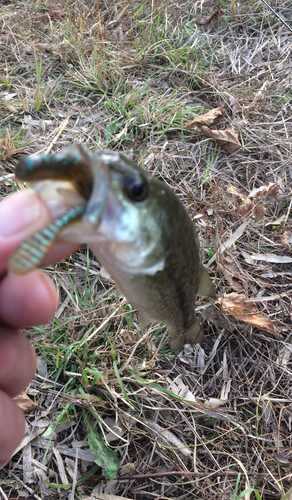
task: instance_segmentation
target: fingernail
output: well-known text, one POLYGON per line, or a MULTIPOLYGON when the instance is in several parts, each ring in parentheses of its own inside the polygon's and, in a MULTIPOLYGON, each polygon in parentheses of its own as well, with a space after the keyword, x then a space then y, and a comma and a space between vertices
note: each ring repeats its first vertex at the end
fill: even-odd
POLYGON ((9 237, 21 232, 40 218, 41 212, 41 207, 39 199, 36 193, 31 190, 26 190, 12 195, 0 202, 0 237, 9 237))

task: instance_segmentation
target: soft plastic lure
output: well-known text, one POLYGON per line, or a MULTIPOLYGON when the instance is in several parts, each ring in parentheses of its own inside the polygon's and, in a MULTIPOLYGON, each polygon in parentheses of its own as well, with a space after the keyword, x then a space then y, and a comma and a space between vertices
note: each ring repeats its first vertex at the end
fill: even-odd
POLYGON ((12 254, 9 261, 9 271, 15 274, 24 274, 39 266, 43 259, 50 249, 62 228, 83 215, 85 211, 86 205, 84 204, 73 208, 64 214, 63 216, 23 242, 12 254))

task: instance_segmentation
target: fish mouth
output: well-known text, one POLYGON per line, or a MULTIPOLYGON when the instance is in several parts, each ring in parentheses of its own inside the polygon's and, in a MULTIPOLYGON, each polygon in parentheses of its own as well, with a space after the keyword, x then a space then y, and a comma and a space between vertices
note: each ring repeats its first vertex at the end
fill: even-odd
POLYGON ((92 191, 88 200, 83 218, 84 222, 96 229, 100 224, 105 213, 106 205, 109 189, 109 171, 108 167, 104 161, 102 161, 102 156, 99 157, 88 151, 87 154, 90 159, 90 162, 93 173, 92 191))

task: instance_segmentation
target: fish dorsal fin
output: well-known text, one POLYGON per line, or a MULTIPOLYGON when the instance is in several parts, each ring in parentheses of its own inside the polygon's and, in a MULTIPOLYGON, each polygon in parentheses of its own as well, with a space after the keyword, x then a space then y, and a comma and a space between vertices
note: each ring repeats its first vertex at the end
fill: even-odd
POLYGON ((201 267, 200 272, 199 285, 197 293, 197 295, 211 298, 216 299, 216 295, 214 287, 212 282, 206 269, 202 266, 201 267))

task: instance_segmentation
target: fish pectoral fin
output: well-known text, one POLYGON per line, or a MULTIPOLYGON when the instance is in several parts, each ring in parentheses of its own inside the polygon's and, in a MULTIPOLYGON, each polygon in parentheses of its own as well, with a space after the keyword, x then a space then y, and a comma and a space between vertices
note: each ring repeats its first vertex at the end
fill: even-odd
POLYGON ((201 265, 199 284, 197 295, 211 298, 216 299, 216 295, 214 287, 212 282, 206 269, 202 266, 201 265))
POLYGON ((186 330, 182 334, 176 335, 170 334, 170 346, 172 351, 180 351, 185 344, 191 344, 193 345, 201 342, 203 338, 203 333, 202 328, 197 319, 195 319, 194 323, 186 330))

